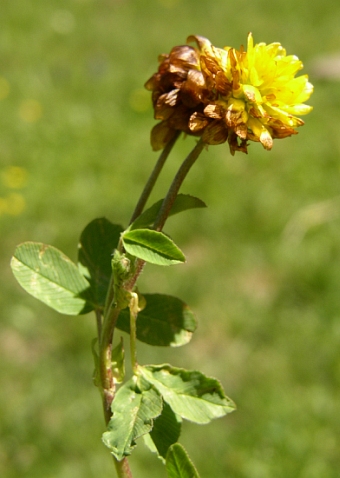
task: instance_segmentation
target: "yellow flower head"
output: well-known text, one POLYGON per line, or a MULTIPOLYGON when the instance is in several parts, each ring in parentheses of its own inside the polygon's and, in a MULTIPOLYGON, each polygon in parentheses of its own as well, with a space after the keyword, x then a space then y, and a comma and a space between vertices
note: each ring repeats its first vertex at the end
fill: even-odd
POLYGON ((152 90, 156 118, 163 121, 153 129, 152 138, 154 149, 161 149, 176 129, 202 138, 208 144, 218 144, 228 141, 232 155, 236 151, 247 152, 248 141, 259 141, 269 151, 272 147, 274 138, 283 138, 297 133, 296 128, 305 123, 295 115, 308 114, 312 108, 303 103, 312 95, 313 88, 306 75, 295 77, 296 73, 303 67, 302 62, 294 55, 287 56, 284 48, 278 43, 267 44, 261 43, 254 45, 252 35, 249 33, 247 51, 242 47, 238 50, 228 47, 222 49, 214 47, 206 38, 198 36, 189 36, 188 42, 196 41, 198 49, 187 46, 175 47, 169 55, 163 55, 158 72, 147 82, 146 87, 152 90))

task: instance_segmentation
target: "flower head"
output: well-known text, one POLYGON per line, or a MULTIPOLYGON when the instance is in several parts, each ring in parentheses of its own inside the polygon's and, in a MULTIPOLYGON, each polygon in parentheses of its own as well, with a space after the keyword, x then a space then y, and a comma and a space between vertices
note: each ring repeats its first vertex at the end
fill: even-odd
POLYGON ((208 144, 218 144, 228 141, 232 155, 236 151, 247 152, 248 141, 259 141, 266 149, 271 150, 274 138, 284 138, 297 133, 296 128, 305 123, 295 115, 304 115, 311 111, 313 107, 303 104, 312 94, 313 88, 306 75, 295 77, 296 73, 303 67, 302 62, 294 55, 287 56, 284 48, 278 43, 267 44, 261 43, 254 45, 252 35, 248 34, 247 52, 242 46, 239 51, 230 47, 220 48, 214 47, 206 38, 198 36, 189 36, 188 42, 196 41, 196 48, 187 45, 175 47, 168 55, 161 55, 159 69, 146 84, 146 88, 151 89, 155 114, 155 118, 162 121, 152 130, 151 141, 154 149, 162 149, 178 129, 190 135, 200 136, 208 144))

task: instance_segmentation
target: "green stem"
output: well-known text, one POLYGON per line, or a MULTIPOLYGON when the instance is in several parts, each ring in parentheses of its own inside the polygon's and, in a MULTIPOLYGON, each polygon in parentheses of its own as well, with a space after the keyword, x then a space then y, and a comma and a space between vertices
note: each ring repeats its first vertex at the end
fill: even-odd
MULTIPOLYGON (((180 188, 185 178, 205 146, 205 143, 200 139, 184 161, 178 171, 173 181, 163 202, 160 210, 153 226, 154 230, 161 231, 169 214, 180 188)), ((126 289, 132 291, 138 278, 142 271, 146 261, 139 259, 136 262, 136 271, 129 281, 126 285, 126 289)))
MULTIPOLYGON (((141 214, 157 180, 169 155, 181 132, 177 131, 173 138, 169 141, 163 150, 157 162, 154 167, 146 184, 138 201, 130 220, 130 225, 141 214)), ((107 292, 104 311, 104 323, 107 322, 105 318, 111 308, 113 301, 114 297, 113 284, 113 276, 111 273, 110 283, 107 292)), ((122 251, 123 246, 121 241, 119 241, 118 250, 122 251)), ((142 272, 143 266, 142 265, 137 276, 142 272)))
POLYGON ((202 151, 205 145, 201 138, 182 164, 175 177, 169 189, 166 197, 165 197, 153 227, 156 231, 161 231, 169 214, 181 186, 185 178, 202 151))
POLYGON ((118 478, 132 478, 132 474, 128 463, 127 458, 122 459, 124 460, 118 461, 114 458, 114 461, 117 473, 118 478))
POLYGON ((166 160, 170 153, 174 145, 180 134, 180 131, 177 131, 175 135, 167 144, 163 150, 149 178, 145 186, 138 202, 130 220, 129 224, 131 224, 142 212, 155 184, 160 173, 164 165, 166 160))

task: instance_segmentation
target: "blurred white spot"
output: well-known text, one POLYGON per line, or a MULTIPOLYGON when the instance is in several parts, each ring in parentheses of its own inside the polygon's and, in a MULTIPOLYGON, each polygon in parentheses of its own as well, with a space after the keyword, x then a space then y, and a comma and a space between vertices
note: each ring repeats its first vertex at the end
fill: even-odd
POLYGON ((333 80, 340 80, 340 53, 330 55, 326 55, 315 58, 311 65, 309 69, 311 78, 315 78, 333 80))
POLYGON ((51 18, 51 27, 58 33, 63 34, 67 34, 71 33, 74 29, 76 23, 74 15, 70 12, 66 10, 59 10, 54 12, 51 18))
POLYGON ((90 108, 85 105, 75 105, 70 108, 69 113, 69 120, 72 125, 78 127, 82 128, 90 126, 92 122, 92 116, 90 108))
POLYGON ((302 208, 295 213, 287 224, 283 232, 283 241, 285 242, 297 244, 301 242, 308 231, 314 227, 331 221, 339 217, 340 196, 335 197, 335 198, 312 204, 302 208))

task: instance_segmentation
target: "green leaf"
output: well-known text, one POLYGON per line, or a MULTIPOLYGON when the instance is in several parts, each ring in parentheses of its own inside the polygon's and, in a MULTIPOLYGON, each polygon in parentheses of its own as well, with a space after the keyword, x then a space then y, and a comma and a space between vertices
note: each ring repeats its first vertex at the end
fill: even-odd
POLYGON ((105 445, 109 448, 116 459, 120 461, 126 456, 131 454, 136 444, 136 439, 141 436, 151 431, 153 424, 153 419, 160 415, 162 408, 162 400, 159 394, 153 387, 140 391, 136 389, 134 379, 132 379, 122 386, 118 391, 112 405, 112 417, 108 425, 108 431, 104 432, 102 439, 105 445))
MULTIPOLYGON (((183 345, 189 342, 196 327, 196 321, 193 313, 185 303, 179 299, 171 296, 159 294, 146 294, 142 296, 146 302, 146 306, 139 312, 137 320, 137 339, 145 343, 156 346, 172 346, 174 347, 183 345)), ((128 309, 125 309, 120 312, 116 326, 125 332, 130 333, 130 317, 128 309)))
POLYGON ((185 262, 185 257, 182 252, 168 236, 161 232, 147 229, 138 229, 125 232, 122 236, 124 247, 128 253, 147 262, 159 265, 171 265, 185 262))
MULTIPOLYGON (((196 197, 189 195, 183 194, 179 194, 176 198, 171 210, 169 216, 174 215, 183 211, 190 209, 199 208, 203 208, 207 207, 203 201, 196 197)), ((156 219, 163 202, 163 198, 154 204, 149 208, 142 213, 130 226, 130 230, 135 229, 139 229, 147 227, 152 225, 156 219)))
POLYGON ((221 385, 216 379, 207 377, 200 372, 196 371, 189 371, 179 368, 173 367, 167 364, 161 365, 151 365, 139 368, 142 375, 149 383, 155 387, 162 396, 165 402, 169 404, 173 411, 184 419, 201 424, 209 423, 213 419, 221 417, 231 412, 235 409, 235 405, 225 394, 221 385))
POLYGON ((183 446, 178 443, 171 446, 168 452, 166 459, 166 467, 168 478, 199 478, 199 475, 195 467, 189 457, 183 446))
POLYGON ((151 450, 157 452, 162 461, 165 461, 168 450, 170 446, 178 441, 181 430, 181 418, 174 413, 168 404, 164 402, 161 415, 155 419, 153 428, 149 435, 145 435, 145 437, 149 436, 152 443, 150 447, 150 442, 146 441, 147 446, 149 446, 151 450))
POLYGON ((86 313, 93 309, 92 300, 89 283, 79 271, 76 265, 66 256, 60 251, 52 246, 45 245, 41 243, 27 242, 18 246, 11 261, 11 267, 14 275, 21 286, 30 294, 54 309, 61 313, 71 315, 77 315, 86 313))
POLYGON ((105 218, 97 218, 87 225, 81 234, 78 249, 78 268, 90 283, 94 300, 97 307, 104 307, 105 303, 106 295, 109 284, 112 271, 111 264, 113 250, 117 247, 123 229, 120 225, 115 225, 105 218))

